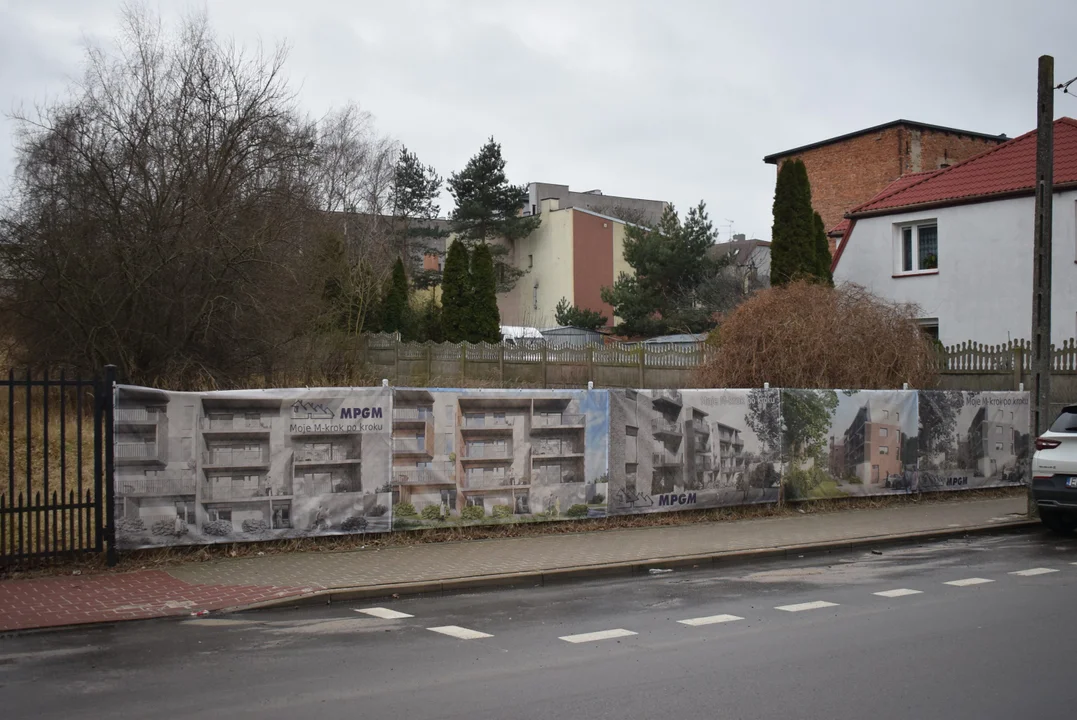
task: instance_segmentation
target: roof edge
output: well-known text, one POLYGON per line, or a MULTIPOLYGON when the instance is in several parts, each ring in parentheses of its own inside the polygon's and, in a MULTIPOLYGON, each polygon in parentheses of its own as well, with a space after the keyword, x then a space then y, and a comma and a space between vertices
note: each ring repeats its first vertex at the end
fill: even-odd
POLYGON ((995 135, 956 128, 902 119, 898 119, 889 122, 836 136, 765 156, 762 161, 767 164, 776 164, 779 159, 874 132, 885 130, 897 126, 904 125, 916 128, 967 136, 987 140, 994 140, 1003 143, 1011 139, 1004 134, 995 135))
MULTIPOLYGON (((999 192, 981 194, 915 204, 911 204, 860 212, 851 212, 844 217, 853 220, 891 215, 906 214, 928 209, 935 209, 989 201, 1002 200, 1035 195, 1035 187, 1029 187, 999 192)), ((1053 185, 1053 194, 1057 194, 1077 190, 1077 181, 1062 183, 1053 185)))

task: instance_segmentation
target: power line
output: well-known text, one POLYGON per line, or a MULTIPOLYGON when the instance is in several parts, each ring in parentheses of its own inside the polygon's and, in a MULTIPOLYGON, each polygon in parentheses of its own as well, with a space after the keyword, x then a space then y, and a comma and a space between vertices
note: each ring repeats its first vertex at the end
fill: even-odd
POLYGON ((1077 76, 1068 81, 1059 85, 1054 88, 1057 90, 1062 90, 1064 94, 1069 94, 1077 97, 1077 93, 1070 92, 1069 87, 1075 82, 1077 82, 1077 76))

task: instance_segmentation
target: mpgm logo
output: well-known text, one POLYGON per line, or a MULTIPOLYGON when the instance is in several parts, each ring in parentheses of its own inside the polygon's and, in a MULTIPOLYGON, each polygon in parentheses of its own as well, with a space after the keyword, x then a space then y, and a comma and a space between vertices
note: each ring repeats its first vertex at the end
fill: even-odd
POLYGON ((296 400, 292 405, 291 410, 293 419, 304 420, 331 420, 335 418, 333 410, 323 403, 311 402, 300 400, 296 400))

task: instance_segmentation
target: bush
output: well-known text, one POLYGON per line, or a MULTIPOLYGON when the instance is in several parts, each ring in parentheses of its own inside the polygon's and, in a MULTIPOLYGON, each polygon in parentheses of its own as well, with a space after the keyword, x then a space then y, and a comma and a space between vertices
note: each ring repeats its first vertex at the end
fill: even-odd
POLYGON ((151 527, 151 531, 153 535, 163 536, 164 535, 175 535, 175 525, 174 521, 166 520, 160 520, 153 523, 151 527))
POLYGON ((513 508, 508 505, 495 505, 492 509, 492 517, 496 519, 502 519, 511 518, 513 514, 513 508))
POLYGON ((414 517, 418 515, 413 504, 406 502, 402 502, 394 505, 393 508, 393 515, 397 517, 414 517))
POLYGON ((367 514, 371 517, 381 517, 385 515, 388 511, 387 506, 379 504, 375 504, 367 514))
POLYGON ((572 504, 565 513, 565 516, 571 518, 582 518, 588 516, 588 506, 585 504, 572 504))
POLYGON ((604 504, 606 499, 605 495, 602 493, 596 493, 591 500, 592 504, 604 504))
POLYGON ((482 520, 485 516, 485 507, 470 505, 463 508, 461 512, 461 518, 466 521, 475 521, 482 520))
POLYGON ((933 387, 938 377, 937 353, 916 322, 918 311, 915 306, 889 303, 857 285, 846 284, 836 288, 800 281, 761 291, 733 311, 707 341, 716 347, 696 373, 697 387, 761 387, 768 381, 772 387, 885 389, 900 388, 905 381, 915 388, 933 387))
POLYGON ((117 530, 122 533, 132 534, 142 532, 146 530, 145 522, 139 518, 123 518, 117 524, 117 530))
POLYGON ((361 532, 365 530, 368 524, 366 518, 361 516, 349 516, 340 524, 340 529, 345 532, 361 532))
POLYGON ((264 519, 247 519, 242 522, 242 528, 244 533, 259 533, 268 531, 270 528, 269 524, 264 519))
POLYGON ((424 520, 433 521, 437 521, 442 519, 441 506, 439 505, 428 505, 422 509, 420 515, 424 520))
POLYGON ((203 524, 203 534, 213 536, 224 537, 230 535, 234 529, 231 521, 225 520, 218 520, 203 524))

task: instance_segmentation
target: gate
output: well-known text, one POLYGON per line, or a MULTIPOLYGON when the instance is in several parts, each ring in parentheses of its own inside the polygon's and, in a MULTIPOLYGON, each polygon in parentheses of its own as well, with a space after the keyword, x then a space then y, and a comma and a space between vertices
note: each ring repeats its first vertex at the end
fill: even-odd
POLYGON ((115 565, 114 461, 113 438, 115 367, 108 366, 102 378, 69 377, 63 372, 51 379, 47 371, 36 377, 30 370, 19 376, 12 370, 0 384, 0 460, 0 559, 0 567, 33 564, 106 551, 108 564, 115 565))

